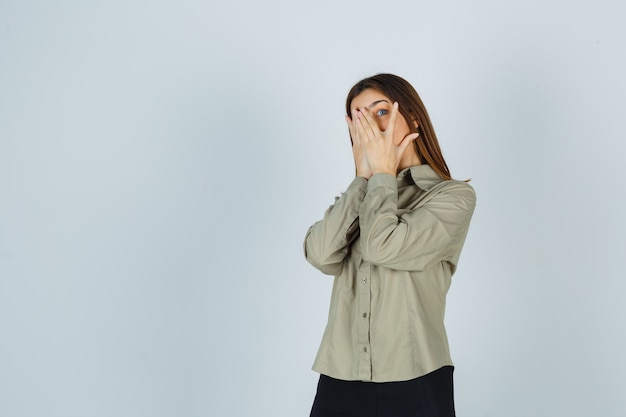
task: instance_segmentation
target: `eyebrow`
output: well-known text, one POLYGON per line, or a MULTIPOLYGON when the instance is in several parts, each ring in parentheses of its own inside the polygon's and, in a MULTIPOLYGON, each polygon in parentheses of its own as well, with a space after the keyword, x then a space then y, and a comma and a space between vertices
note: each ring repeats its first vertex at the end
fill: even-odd
POLYGON ((383 99, 375 101, 368 106, 368 110, 369 108, 370 110, 376 105, 382 102, 390 103, 388 102, 390 101, 383 99))

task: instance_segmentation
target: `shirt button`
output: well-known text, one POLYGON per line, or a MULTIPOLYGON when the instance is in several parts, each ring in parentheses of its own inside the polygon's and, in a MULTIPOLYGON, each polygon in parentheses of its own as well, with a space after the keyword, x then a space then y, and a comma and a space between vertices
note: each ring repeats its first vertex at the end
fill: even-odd
POLYGON ((363 277, 362 280, 365 285, 367 282, 367 278, 365 277, 363 277))
POLYGON ((365 352, 367 352, 367 347, 364 347, 363 350, 365 352))
POLYGON ((367 317, 367 313, 363 313, 363 318, 366 318, 367 317))

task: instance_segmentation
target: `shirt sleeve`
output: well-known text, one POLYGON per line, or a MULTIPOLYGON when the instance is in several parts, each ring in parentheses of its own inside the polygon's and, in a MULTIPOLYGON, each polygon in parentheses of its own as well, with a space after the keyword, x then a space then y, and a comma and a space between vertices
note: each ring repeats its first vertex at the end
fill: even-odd
POLYGON ((376 265, 398 270, 422 271, 436 263, 443 261, 449 261, 455 266, 468 230, 470 221, 475 207, 475 194, 473 188, 467 183, 451 180, 436 194, 422 205, 419 205, 405 213, 399 215, 397 181, 393 176, 386 174, 376 174, 369 179, 366 195, 359 211, 362 256, 364 260, 376 265))
POLYGON ((307 261, 322 272, 329 275, 339 275, 343 267, 343 261, 347 254, 349 246, 359 233, 359 208, 366 194, 367 180, 361 177, 356 177, 343 194, 335 198, 335 203, 326 210, 323 219, 312 225, 307 231, 304 242, 304 250, 307 261))

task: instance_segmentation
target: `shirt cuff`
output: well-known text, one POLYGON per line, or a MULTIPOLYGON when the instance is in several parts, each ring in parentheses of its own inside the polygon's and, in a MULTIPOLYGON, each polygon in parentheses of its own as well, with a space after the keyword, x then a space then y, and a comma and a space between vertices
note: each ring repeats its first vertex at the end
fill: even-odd
POLYGON ((366 192, 368 184, 368 180, 362 177, 355 177, 346 190, 346 194, 352 194, 354 193, 360 195, 362 199, 366 192))
POLYGON ((378 187, 390 187, 397 190, 397 179, 390 174, 382 173, 378 173, 380 174, 375 174, 371 177, 367 183, 367 189, 370 190, 374 189, 378 187))

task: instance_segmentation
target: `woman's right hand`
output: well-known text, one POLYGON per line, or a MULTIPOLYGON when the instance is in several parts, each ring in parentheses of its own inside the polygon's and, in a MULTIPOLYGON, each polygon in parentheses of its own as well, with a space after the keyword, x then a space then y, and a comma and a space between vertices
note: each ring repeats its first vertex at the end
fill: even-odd
POLYGON ((357 119, 355 111, 352 112, 352 117, 346 116, 346 121, 348 125, 350 134, 352 141, 352 150, 355 163, 356 175, 357 176, 368 179, 374 174, 367 159, 362 138, 358 133, 358 129, 356 127, 356 121, 357 119))

